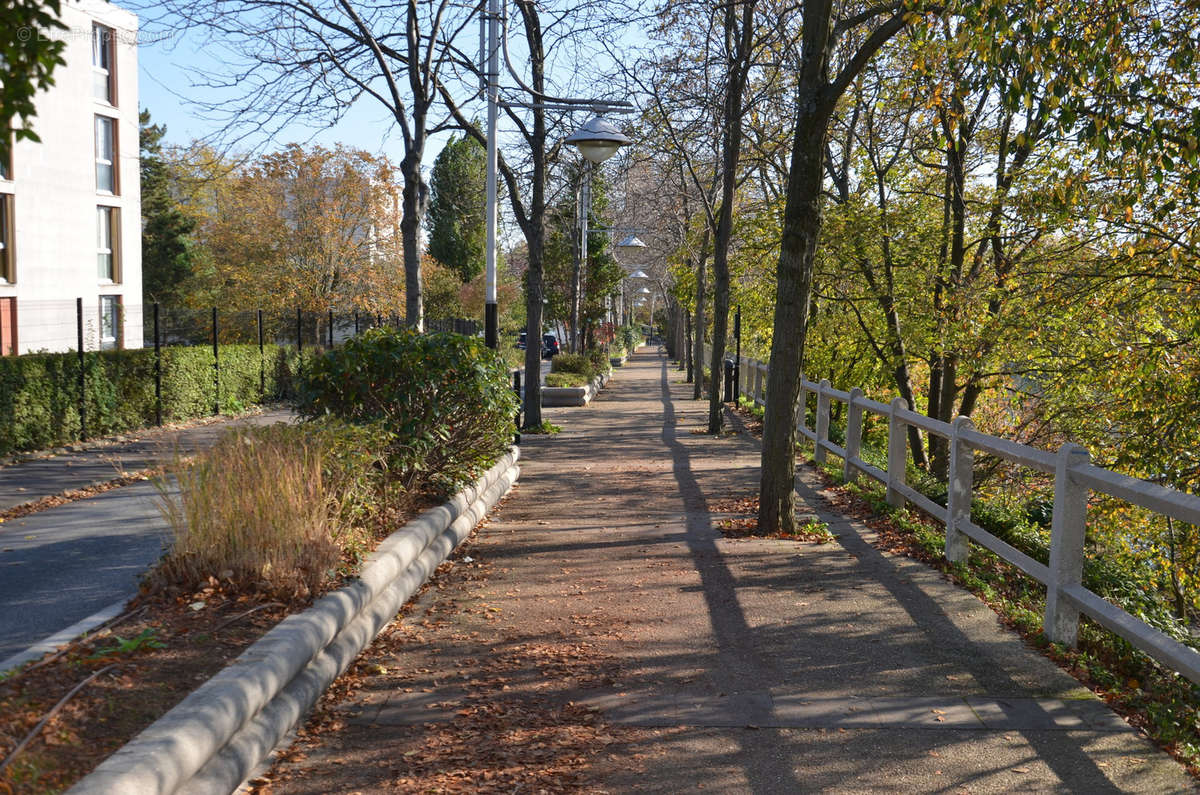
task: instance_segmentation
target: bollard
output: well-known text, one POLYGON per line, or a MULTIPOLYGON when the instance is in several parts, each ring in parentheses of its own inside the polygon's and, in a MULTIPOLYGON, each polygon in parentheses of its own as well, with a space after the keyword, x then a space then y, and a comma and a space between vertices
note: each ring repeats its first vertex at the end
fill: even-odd
POLYGON ((518 400, 518 407, 515 419, 515 423, 516 431, 514 435, 514 444, 519 445, 521 441, 521 433, 520 435, 521 421, 522 391, 522 371, 519 369, 513 369, 513 388, 518 400))
POLYGON ((735 383, 735 364, 732 358, 726 358, 724 361, 724 401, 727 403, 734 401, 735 383))

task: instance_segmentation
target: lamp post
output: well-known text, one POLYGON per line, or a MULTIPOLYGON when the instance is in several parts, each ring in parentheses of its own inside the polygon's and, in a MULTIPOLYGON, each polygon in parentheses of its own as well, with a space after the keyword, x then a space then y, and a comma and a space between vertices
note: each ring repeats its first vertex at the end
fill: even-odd
MULTIPOLYGON (((641 280, 650 278, 645 272, 639 268, 624 278, 623 282, 634 282, 634 280, 641 280)), ((624 291, 624 284, 622 284, 622 313, 624 316, 624 306, 625 300, 624 291)), ((622 323, 630 322, 627 319, 623 318, 622 323)))
POLYGON ((584 167, 578 204, 579 220, 579 245, 573 273, 571 319, 571 352, 578 352, 581 347, 579 324, 581 316, 581 301, 582 274, 587 262, 588 218, 590 213, 592 168, 613 156, 621 146, 629 144, 631 140, 605 119, 595 116, 563 141, 576 147, 587 162, 584 167))
MULTIPOLYGON (((616 248, 624 255, 630 255, 634 252, 638 252, 642 249, 646 248, 646 244, 637 237, 636 234, 631 233, 616 244, 616 248)), ((620 296, 621 302, 618 312, 618 322, 624 324, 625 304, 625 295, 624 284, 622 283, 620 296)), ((628 275, 625 279, 648 278, 644 272, 639 268, 633 273, 628 275)))
MULTIPOLYGON (((512 65, 507 46, 507 24, 502 0, 488 0, 486 13, 481 17, 480 34, 480 75, 487 98, 486 194, 485 311, 485 343, 495 350, 498 346, 498 317, 496 273, 497 189, 498 156, 497 143, 498 110, 500 106, 547 110, 573 110, 589 106, 595 113, 610 112, 627 113, 634 109, 629 102, 553 97, 537 90, 524 83, 512 65), (507 102, 500 99, 500 57, 502 50, 508 72, 519 86, 533 100, 507 102)), ((586 158, 597 163, 613 155, 620 146, 631 142, 611 124, 597 115, 569 138, 568 142, 575 144, 586 158)))

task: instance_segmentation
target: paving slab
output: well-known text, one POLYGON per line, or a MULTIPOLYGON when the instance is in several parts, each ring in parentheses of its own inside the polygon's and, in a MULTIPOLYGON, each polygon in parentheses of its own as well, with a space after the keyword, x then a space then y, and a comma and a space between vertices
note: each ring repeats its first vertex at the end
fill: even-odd
POLYGON ((613 741, 588 759, 589 773, 600 792, 674 792, 698 790, 737 793, 850 792, 1191 792, 1196 784, 1181 767, 1070 677, 1008 630, 985 604, 922 564, 878 549, 869 528, 832 510, 814 473, 801 471, 796 484, 804 509, 831 527, 835 541, 821 544, 774 539, 727 539, 717 530, 731 502, 757 494, 759 443, 746 435, 704 435, 707 405, 689 399, 691 388, 660 354, 643 347, 588 408, 547 410, 547 419, 565 428, 558 437, 524 437, 521 483, 471 546, 470 555, 489 564, 489 577, 442 593, 449 606, 443 629, 424 626, 387 661, 388 674, 368 677, 359 694, 339 708, 372 721, 329 733, 287 766, 272 793, 411 791, 411 778, 398 778, 397 748, 415 748, 431 725, 416 721, 422 702, 451 721, 457 708, 477 705, 471 683, 485 678, 488 660, 506 659, 503 699, 526 705, 583 704, 599 710, 613 741), (585 642, 604 675, 526 660, 531 645, 585 642), (384 725, 382 704, 392 703, 394 723, 384 725))

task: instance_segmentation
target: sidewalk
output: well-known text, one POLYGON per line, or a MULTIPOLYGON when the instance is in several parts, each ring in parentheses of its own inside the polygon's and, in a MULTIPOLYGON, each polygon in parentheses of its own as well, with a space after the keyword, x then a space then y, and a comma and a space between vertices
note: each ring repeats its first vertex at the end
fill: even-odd
POLYGON ((30 458, 0 465, 0 511, 45 497, 110 481, 129 473, 155 467, 172 459, 177 451, 185 455, 211 446, 223 431, 232 426, 269 424, 289 420, 292 415, 291 409, 270 409, 261 413, 221 419, 213 418, 203 424, 182 428, 153 428, 128 432, 119 437, 120 441, 97 440, 73 445, 56 454, 33 454, 30 458))
POLYGON ((878 551, 863 525, 831 513, 808 475, 800 476, 800 495, 838 538, 826 545, 767 539, 726 540, 716 530, 721 502, 752 496, 757 486, 758 444, 745 434, 715 438, 699 433, 706 412, 662 357, 643 347, 589 408, 549 410, 547 419, 565 428, 557 437, 524 437, 521 484, 462 557, 364 657, 347 684, 351 697, 317 715, 307 738, 264 778, 264 791, 294 793, 411 791, 774 792, 1178 792, 1195 790, 1194 780, 1081 686, 1003 628, 988 607, 919 563, 878 551))
MULTIPOLYGON (((157 490, 153 483, 140 482, 0 523, 0 672, 35 658, 118 614, 126 601, 136 592, 140 576, 161 556, 166 542, 165 526, 155 502, 157 490)), ((211 446, 224 431, 233 426, 270 424, 291 419, 290 410, 276 410, 179 429, 154 429, 126 437, 124 441, 82 445, 75 451, 35 458, 0 467, 0 510, 63 492, 113 480, 126 472, 134 472, 169 462, 178 453, 187 454, 211 446)))

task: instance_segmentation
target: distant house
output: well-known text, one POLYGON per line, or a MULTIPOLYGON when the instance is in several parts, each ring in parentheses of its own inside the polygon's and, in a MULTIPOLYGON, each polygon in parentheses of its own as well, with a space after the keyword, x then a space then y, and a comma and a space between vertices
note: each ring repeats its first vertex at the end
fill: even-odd
POLYGON ((77 344, 76 299, 83 298, 84 348, 90 350, 142 346, 137 30, 137 16, 103 0, 69 0, 63 4, 61 19, 68 29, 53 34, 66 41, 65 62, 54 71, 55 86, 38 95, 34 127, 42 142, 19 141, 9 162, 0 163, 0 354, 74 350, 77 344))

